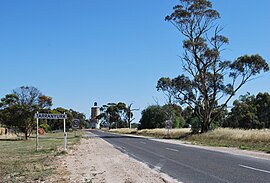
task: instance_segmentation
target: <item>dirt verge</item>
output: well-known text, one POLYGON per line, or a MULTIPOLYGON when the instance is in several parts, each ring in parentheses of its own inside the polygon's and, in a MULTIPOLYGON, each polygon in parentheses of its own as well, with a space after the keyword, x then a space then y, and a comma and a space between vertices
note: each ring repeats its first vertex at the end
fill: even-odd
POLYGON ((83 182, 102 183, 168 183, 172 183, 179 182, 164 174, 150 168, 146 165, 132 158, 116 149, 109 143, 97 137, 91 137, 89 138, 82 138, 80 142, 77 146, 74 151, 70 153, 57 162, 59 165, 57 169, 61 176, 60 180, 59 178, 50 179, 51 182, 71 182, 76 183, 83 182))

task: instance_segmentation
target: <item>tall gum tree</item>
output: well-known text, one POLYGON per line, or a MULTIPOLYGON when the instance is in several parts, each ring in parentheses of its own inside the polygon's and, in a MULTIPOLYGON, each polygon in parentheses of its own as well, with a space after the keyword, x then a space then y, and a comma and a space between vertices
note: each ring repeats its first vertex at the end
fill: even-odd
POLYGON ((252 55, 245 55, 238 58, 233 61, 229 61, 221 59, 221 55, 225 45, 229 44, 229 39, 221 34, 222 29, 217 25, 217 21, 220 17, 219 12, 213 9, 211 1, 205 0, 180 0, 180 5, 175 6, 172 13, 165 18, 165 20, 171 22, 176 29, 180 32, 184 39, 183 44, 183 48, 182 63, 185 74, 182 74, 177 77, 172 79, 165 77, 160 78, 157 84, 157 89, 165 93, 170 96, 171 95, 182 105, 188 105, 193 109, 196 115, 200 119, 201 127, 201 133, 207 132, 210 128, 210 124, 215 120, 227 105, 228 103, 238 90, 253 77, 263 71, 265 72, 269 70, 269 67, 265 60, 258 54, 252 55))

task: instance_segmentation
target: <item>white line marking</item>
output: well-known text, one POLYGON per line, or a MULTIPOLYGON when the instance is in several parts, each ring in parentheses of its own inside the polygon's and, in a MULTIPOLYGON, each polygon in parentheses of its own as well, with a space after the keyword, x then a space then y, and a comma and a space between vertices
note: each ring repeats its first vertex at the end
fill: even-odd
POLYGON ((173 152, 178 152, 178 150, 169 148, 165 148, 168 150, 175 151, 173 152))
POLYGON ((154 169, 156 171, 160 171, 161 169, 161 167, 157 166, 155 166, 154 169))
POLYGON ((247 166, 243 165, 238 164, 240 165, 238 166, 245 168, 258 171, 270 174, 270 171, 260 169, 247 166))
POLYGON ((145 142, 141 142, 139 143, 146 144, 145 142))

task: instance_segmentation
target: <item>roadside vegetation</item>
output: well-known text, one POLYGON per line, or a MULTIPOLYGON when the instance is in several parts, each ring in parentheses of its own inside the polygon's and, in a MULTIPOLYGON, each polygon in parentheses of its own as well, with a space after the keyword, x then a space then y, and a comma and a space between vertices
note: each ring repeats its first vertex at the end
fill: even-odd
MULTIPOLYGON (((52 175, 57 174, 55 164, 53 165, 54 160, 59 156, 61 156, 66 153, 63 149, 63 132, 58 132, 56 133, 49 133, 40 136, 39 141, 39 149, 37 152, 35 149, 35 138, 31 138, 28 140, 4 139, 0 140, 0 152, 1 156, 0 161, 0 182, 24 182, 37 180, 41 181, 52 175)), ((78 143, 80 139, 81 134, 78 130, 77 137, 74 137, 74 133, 70 132, 68 134, 68 149, 72 149, 74 144, 78 143)))
POLYGON ((228 147, 235 147, 240 149, 249 150, 256 150, 265 152, 270 153, 270 129, 263 129, 259 130, 255 129, 247 130, 242 129, 220 128, 201 134, 193 134, 190 128, 170 129, 172 130, 164 129, 145 129, 141 130, 124 128, 122 129, 112 129, 108 131, 114 133, 139 135, 164 139, 176 139, 190 142, 193 144, 213 146, 228 147))
POLYGON ((145 136, 160 138, 175 139, 179 139, 185 137, 191 133, 191 129, 189 128, 188 128, 170 129, 170 130, 162 128, 160 129, 145 129, 139 130, 135 129, 124 128, 120 129, 111 129, 108 131, 114 133, 127 134, 131 134, 145 136))
MULTIPOLYGON (((21 86, 21 87, 14 89, 10 94, 6 94, 0 101, 0 127, 7 129, 9 132, 20 133, 24 133, 24 138, 27 140, 36 128, 36 121, 34 117, 35 113, 39 112, 40 113, 61 114, 65 113, 67 115, 66 124, 66 129, 72 128, 72 119, 75 118, 80 120, 80 128, 88 127, 90 122, 87 122, 85 114, 75 111, 72 109, 67 109, 60 107, 54 108, 56 109, 51 109, 52 104, 52 97, 47 96, 41 93, 36 87, 30 86, 21 86)), ((63 129, 63 121, 58 119, 40 119, 39 123, 39 127, 41 128, 46 132, 52 131, 59 130, 63 129)))
POLYGON ((203 134, 195 134, 187 136, 187 137, 183 139, 189 141, 195 144, 206 145, 211 146, 232 147, 234 147, 245 150, 254 150, 263 151, 269 153, 270 153, 270 130, 268 129, 263 129, 259 130, 255 129, 245 130, 241 129, 219 128, 216 129, 203 134))

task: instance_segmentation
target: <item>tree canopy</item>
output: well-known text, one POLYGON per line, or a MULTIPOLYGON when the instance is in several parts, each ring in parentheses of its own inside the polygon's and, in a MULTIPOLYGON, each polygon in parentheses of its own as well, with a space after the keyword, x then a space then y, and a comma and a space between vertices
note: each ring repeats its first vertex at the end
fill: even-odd
POLYGON ((165 18, 165 20, 171 22, 181 34, 183 38, 183 54, 181 58, 183 67, 185 74, 182 74, 172 79, 165 77, 160 78, 157 84, 157 89, 164 92, 168 95, 171 96, 182 105, 189 106, 194 112, 200 122, 201 133, 206 132, 210 129, 211 123, 217 119, 227 106, 228 103, 240 88, 256 75, 263 71, 265 72, 269 70, 269 67, 265 60, 258 54, 241 56, 233 61, 229 61, 222 58, 221 54, 224 50, 226 45, 229 43, 229 39, 221 34, 222 30, 216 23, 220 16, 219 12, 212 8, 212 3, 207 0, 180 0, 180 5, 175 6, 172 13, 165 18))
MULTIPOLYGON (((11 94, 7 94, 6 96, 1 99, 0 106, 0 124, 13 129, 17 129, 25 134, 26 140, 31 133, 35 126, 34 114, 38 111, 41 113, 62 114, 65 112, 67 115, 66 125, 67 129, 72 127, 72 119, 75 118, 80 120, 80 128, 86 127, 90 124, 86 122, 86 118, 85 114, 76 111, 71 109, 67 109, 60 107, 54 108, 56 109, 51 109, 52 103, 52 98, 48 96, 42 94, 36 87, 30 86, 23 86, 13 90, 11 94)), ((63 120, 40 119, 40 127, 46 131, 63 129, 63 120)))
POLYGON ((124 102, 123 102, 116 103, 108 103, 107 105, 103 105, 101 108, 101 113, 99 117, 102 121, 102 125, 105 126, 109 126, 109 128, 118 128, 129 127, 129 123, 134 119, 132 119, 133 115, 131 108, 132 105, 127 106, 124 102))
POLYGON ((233 107, 227 118, 223 124, 224 127, 240 128, 249 129, 253 129, 270 128, 270 95, 267 93, 260 93, 255 97, 256 96, 248 94, 240 96, 239 100, 235 100, 233 103, 233 107))
POLYGON ((160 128, 164 128, 165 126, 165 121, 169 119, 171 119, 173 123, 173 128, 179 128, 184 126, 185 121, 183 117, 182 116, 182 110, 180 106, 174 105, 168 105, 168 104, 163 106, 155 105, 148 106, 147 108, 142 111, 142 116, 139 122, 139 129, 147 129, 160 128))
POLYGON ((19 129, 20 131, 24 132, 26 140, 30 134, 33 128, 34 124, 34 114, 37 110, 46 108, 50 108, 52 104, 52 98, 44 95, 35 87, 31 86, 21 86, 21 87, 14 89, 12 93, 11 94, 7 94, 5 97, 1 99, 0 107, 1 107, 0 113, 1 123, 9 127, 15 127, 19 129))

